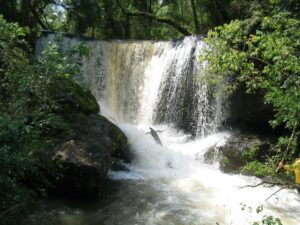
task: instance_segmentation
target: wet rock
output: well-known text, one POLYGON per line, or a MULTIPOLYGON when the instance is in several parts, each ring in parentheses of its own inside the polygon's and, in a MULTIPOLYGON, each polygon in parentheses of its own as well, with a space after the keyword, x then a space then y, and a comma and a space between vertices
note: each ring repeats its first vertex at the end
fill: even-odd
POLYGON ((76 103, 77 109, 77 111, 81 111, 82 112, 86 115, 95 114, 99 113, 100 109, 99 105, 98 105, 97 101, 93 95, 92 95, 91 91, 87 89, 82 87, 78 84, 74 83, 72 89, 71 88, 69 99, 76 103))
POLYGON ((82 121, 78 123, 76 128, 79 132, 78 139, 82 141, 87 141, 91 143, 97 144, 99 150, 109 150, 111 156, 116 158, 123 159, 125 163, 130 163, 132 159, 132 155, 127 141, 127 138, 123 132, 114 124, 108 120, 104 116, 98 115, 92 115, 94 116, 89 116, 87 120, 82 121))
POLYGON ((64 106, 61 113, 75 114, 88 115, 94 114, 98 114, 100 110, 100 108, 95 98, 92 94, 91 91, 83 87, 76 83, 71 83, 67 94, 60 96, 59 95, 59 100, 64 106))
POLYGON ((236 173, 240 172, 241 167, 245 164, 243 157, 244 153, 251 150, 251 149, 256 148, 257 152, 258 161, 260 157, 264 157, 264 153, 268 152, 274 142, 275 142, 273 137, 269 137, 261 136, 253 134, 235 134, 231 136, 231 137, 224 146, 219 147, 218 151, 220 155, 220 169, 225 172, 232 173, 236 173))
POLYGON ((212 164, 216 162, 217 159, 219 154, 218 151, 217 147, 215 146, 214 146, 210 148, 204 153, 203 157, 204 161, 204 162, 208 164, 212 164))
POLYGON ((131 156, 126 136, 124 134, 119 128, 102 116, 96 115, 85 118, 76 125, 77 134, 75 139, 70 140, 66 140, 55 149, 55 158, 59 160, 65 168, 62 178, 56 183, 55 191, 67 194, 76 195, 97 195, 101 189, 108 170, 112 164, 112 157, 118 157, 127 162, 131 162, 131 156))
POLYGON ((63 176, 56 185, 56 189, 60 192, 66 193, 74 195, 95 195, 102 189, 103 181, 110 166, 111 162, 111 157, 108 151, 98 151, 98 146, 83 142, 71 140, 58 147, 56 154, 56 158, 60 160, 64 164, 65 170, 63 176))

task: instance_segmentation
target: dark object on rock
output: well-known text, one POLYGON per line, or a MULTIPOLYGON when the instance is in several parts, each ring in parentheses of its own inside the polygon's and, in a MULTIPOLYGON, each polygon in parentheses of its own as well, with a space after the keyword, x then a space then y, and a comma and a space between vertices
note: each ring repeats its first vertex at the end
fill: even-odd
POLYGON ((77 136, 74 140, 67 140, 58 146, 55 150, 55 158, 59 160, 65 168, 63 176, 56 184, 55 192, 59 192, 64 194, 79 195, 97 195, 101 189, 108 170, 111 166, 112 162, 112 157, 118 157, 127 162, 131 162, 131 156, 126 136, 123 133, 119 128, 102 116, 97 115, 95 116, 90 116, 76 124, 77 136))
POLYGON ((146 133, 146 134, 150 133, 156 142, 157 143, 161 145, 162 147, 162 143, 157 133, 158 132, 153 129, 154 128, 148 127, 150 128, 150 132, 146 133))

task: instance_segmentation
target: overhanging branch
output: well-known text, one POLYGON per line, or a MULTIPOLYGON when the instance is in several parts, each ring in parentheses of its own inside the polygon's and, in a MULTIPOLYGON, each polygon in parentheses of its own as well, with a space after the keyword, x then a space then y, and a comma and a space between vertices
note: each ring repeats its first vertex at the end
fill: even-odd
POLYGON ((137 11, 135 12, 127 12, 126 14, 130 16, 143 17, 149 18, 155 21, 162 23, 167 24, 174 28, 181 33, 186 36, 188 36, 192 35, 188 30, 176 22, 170 19, 162 18, 156 16, 150 13, 143 12, 137 11))
POLYGON ((117 1, 119 6, 124 14, 128 16, 137 17, 142 17, 149 18, 157 22, 166 24, 172 27, 182 34, 186 36, 188 36, 192 35, 192 33, 178 23, 173 20, 159 17, 154 14, 146 12, 138 11, 131 12, 124 8, 119 1, 117 1))

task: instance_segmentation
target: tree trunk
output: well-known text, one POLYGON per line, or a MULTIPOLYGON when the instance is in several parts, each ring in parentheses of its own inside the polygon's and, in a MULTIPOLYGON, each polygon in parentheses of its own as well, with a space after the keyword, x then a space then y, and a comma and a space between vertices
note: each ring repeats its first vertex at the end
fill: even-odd
MULTIPOLYGON (((149 37, 153 36, 152 35, 152 22, 153 22, 151 18, 149 18, 149 23, 148 21, 149 29, 149 37)), ((149 0, 148 11, 149 13, 153 14, 152 7, 152 0, 149 0)))
POLYGON ((41 19, 39 14, 37 13, 33 7, 29 5, 30 6, 28 6, 30 10, 33 15, 33 16, 36 21, 44 30, 48 30, 49 28, 41 19))
POLYGON ((194 0, 191 0, 191 4, 193 17, 194 24, 195 34, 199 35, 200 33, 200 29, 198 20, 197 15, 196 5, 194 0))
POLYGON ((124 35, 124 39, 130 39, 131 35, 131 28, 130 21, 130 17, 129 15, 125 15, 125 26, 124 35))
POLYGON ((104 0, 104 4, 105 18, 105 29, 107 30, 111 30, 111 33, 107 32, 108 36, 106 37, 107 39, 116 38, 122 38, 122 34, 119 35, 117 32, 115 21, 113 17, 112 6, 110 0, 106 0, 105 2, 104 0))

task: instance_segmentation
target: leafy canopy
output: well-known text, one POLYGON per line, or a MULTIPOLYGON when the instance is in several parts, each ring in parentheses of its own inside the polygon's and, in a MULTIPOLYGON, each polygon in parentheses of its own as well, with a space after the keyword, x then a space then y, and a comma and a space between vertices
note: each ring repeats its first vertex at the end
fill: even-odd
POLYGON ((215 82, 225 78, 230 80, 232 85, 229 89, 233 90, 242 83, 246 84, 248 92, 262 89, 265 93, 265 102, 273 105, 275 112, 275 118, 270 124, 275 127, 282 124, 291 131, 298 122, 300 118, 300 62, 299 58, 300 42, 300 20, 293 18, 292 14, 288 12, 274 12, 269 15, 259 14, 254 14, 251 18, 242 21, 238 20, 217 28, 210 32, 206 40, 209 45, 206 54, 202 60, 209 60, 210 81, 215 82))

